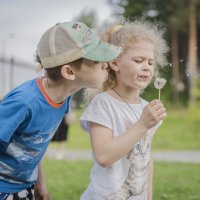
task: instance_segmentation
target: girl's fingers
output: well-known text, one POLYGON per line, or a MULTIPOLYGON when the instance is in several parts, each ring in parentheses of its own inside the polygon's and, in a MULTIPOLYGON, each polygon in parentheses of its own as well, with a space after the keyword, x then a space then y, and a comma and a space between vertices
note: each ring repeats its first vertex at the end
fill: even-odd
POLYGON ((165 112, 159 115, 159 116, 161 120, 167 116, 167 113, 165 112))
POLYGON ((162 102, 158 99, 154 99, 156 100, 153 100, 148 104, 153 107, 154 106, 158 103, 160 103, 162 102))
POLYGON ((159 109, 160 110, 155 111, 154 116, 156 119, 160 119, 160 120, 164 118, 165 116, 166 118, 167 112, 166 114, 166 109, 163 107, 159 109))
POLYGON ((155 111, 159 111, 158 110, 165 107, 164 106, 162 103, 158 103, 156 104, 151 108, 155 111))

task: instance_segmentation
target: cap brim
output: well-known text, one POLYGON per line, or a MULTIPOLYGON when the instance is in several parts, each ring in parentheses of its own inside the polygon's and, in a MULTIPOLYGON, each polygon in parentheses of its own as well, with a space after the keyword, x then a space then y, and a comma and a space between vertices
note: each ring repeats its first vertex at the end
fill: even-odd
POLYGON ((105 42, 100 41, 98 45, 97 45, 95 49, 94 49, 89 53, 82 57, 90 60, 102 62, 106 62, 111 61, 118 57, 122 51, 122 48, 105 42))

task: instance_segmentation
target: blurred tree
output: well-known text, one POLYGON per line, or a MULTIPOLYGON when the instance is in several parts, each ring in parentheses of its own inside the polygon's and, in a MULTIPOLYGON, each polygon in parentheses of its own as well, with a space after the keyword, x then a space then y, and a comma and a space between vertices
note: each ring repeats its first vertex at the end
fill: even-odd
POLYGON ((197 22, 197 10, 196 8, 197 4, 197 0, 190 0, 189 3, 189 47, 187 71, 189 80, 189 94, 190 104, 193 104, 196 100, 197 97, 195 93, 197 86, 197 63, 197 22))
POLYGON ((75 22, 76 21, 79 21, 85 23, 88 27, 92 28, 96 26, 97 21, 97 17, 95 11, 96 10, 86 10, 84 9, 78 16, 74 17, 75 22))
MULTIPOLYGON (((167 29, 170 36, 168 39, 170 43, 171 51, 171 59, 172 63, 169 63, 170 71, 172 78, 170 82, 172 83, 172 99, 174 103, 179 102, 179 94, 182 94, 182 100, 186 97, 187 99, 187 93, 191 93, 191 88, 195 86, 195 81, 189 81, 192 82, 191 87, 184 87, 188 85, 187 84, 186 67, 193 66, 192 72, 196 73, 197 65, 197 59, 195 62, 195 56, 194 49, 197 45, 196 35, 194 34, 198 32, 193 28, 197 25, 195 21, 195 9, 199 11, 199 4, 200 0, 181 0, 183 1, 171 0, 166 1, 160 0, 107 0, 112 5, 115 15, 119 15, 122 14, 126 17, 132 17, 141 16, 146 19, 152 21, 158 19, 163 22, 167 25, 167 29), (189 63, 192 62, 190 65, 187 65, 186 59, 189 58, 189 63), (189 28, 193 30, 191 35, 188 31, 189 28), (191 3, 194 6, 191 10, 191 3), (190 50, 188 51, 188 45, 193 47, 189 47, 190 50), (194 43, 191 45, 191 41, 194 43), (185 90, 188 89, 188 92, 185 90), (192 12, 192 16, 190 15, 192 12), (190 43, 188 44, 188 40, 190 43)), ((193 76, 189 76, 190 79, 193 80, 193 76)))

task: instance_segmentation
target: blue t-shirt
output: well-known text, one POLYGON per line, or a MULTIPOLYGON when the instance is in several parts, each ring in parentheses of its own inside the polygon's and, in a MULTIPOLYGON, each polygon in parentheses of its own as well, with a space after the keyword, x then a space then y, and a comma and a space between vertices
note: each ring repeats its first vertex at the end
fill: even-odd
POLYGON ((56 104, 49 99, 42 86, 42 78, 38 78, 24 83, 9 93, 7 95, 0 104, 0 192, 11 193, 20 191, 32 185, 36 181, 38 172, 38 164, 45 152, 47 147, 64 116, 69 110, 69 105, 70 97, 67 98, 63 104, 56 104))

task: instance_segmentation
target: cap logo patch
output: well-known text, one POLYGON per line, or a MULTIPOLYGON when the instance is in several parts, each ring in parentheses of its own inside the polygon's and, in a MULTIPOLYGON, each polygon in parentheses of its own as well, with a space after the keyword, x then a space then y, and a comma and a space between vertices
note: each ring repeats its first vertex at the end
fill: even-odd
POLYGON ((84 44, 88 43, 91 39, 92 32, 89 30, 88 29, 82 41, 83 45, 84 44))
POLYGON ((82 27, 82 26, 76 23, 77 24, 75 24, 71 27, 78 31, 81 31, 82 27))
POLYGON ((85 45, 86 44, 91 40, 92 32, 91 30, 86 27, 79 25, 81 24, 76 23, 71 27, 74 29, 80 32, 84 33, 83 40, 82 38, 82 43, 85 45))

